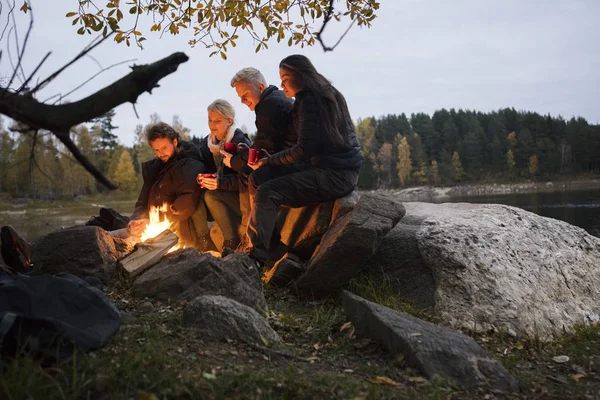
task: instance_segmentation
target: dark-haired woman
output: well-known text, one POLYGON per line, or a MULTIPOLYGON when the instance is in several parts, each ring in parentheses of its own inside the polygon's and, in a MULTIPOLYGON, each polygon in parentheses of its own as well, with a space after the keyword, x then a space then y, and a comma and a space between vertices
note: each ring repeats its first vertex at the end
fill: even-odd
POLYGON ((363 155, 346 102, 342 94, 322 75, 318 72, 307 57, 300 55, 292 55, 282 60, 279 67, 282 88, 287 97, 295 99, 291 114, 294 127, 298 135, 298 142, 293 147, 260 159, 253 167, 255 170, 250 178, 250 191, 255 192, 248 232, 253 248, 250 255, 263 265, 269 258, 269 245, 276 223, 278 212, 281 206, 296 207, 333 200, 351 193, 356 187, 360 168, 363 162, 363 155))

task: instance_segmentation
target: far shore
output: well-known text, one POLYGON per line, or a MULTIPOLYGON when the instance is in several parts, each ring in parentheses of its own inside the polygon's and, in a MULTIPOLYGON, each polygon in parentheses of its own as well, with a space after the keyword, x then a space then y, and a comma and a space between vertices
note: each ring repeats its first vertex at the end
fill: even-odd
POLYGON ((462 184, 449 187, 422 186, 403 189, 381 189, 376 191, 392 194, 403 201, 415 201, 438 202, 453 198, 463 197, 534 193, 564 191, 600 189, 600 179, 579 179, 581 180, 563 181, 536 181, 509 183, 471 184, 462 184))

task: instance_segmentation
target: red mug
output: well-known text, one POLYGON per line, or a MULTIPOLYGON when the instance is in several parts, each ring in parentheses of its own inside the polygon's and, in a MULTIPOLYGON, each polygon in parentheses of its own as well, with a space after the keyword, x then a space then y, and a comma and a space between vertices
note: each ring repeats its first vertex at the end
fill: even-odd
POLYGON ((227 153, 234 154, 236 153, 237 144, 235 143, 230 142, 224 144, 224 149, 227 153))
POLYGON ((215 174, 213 173, 203 173, 205 174, 200 174, 204 177, 214 178, 215 176, 215 174))
POLYGON ((256 163, 257 160, 258 162, 260 151, 260 150, 251 148, 250 150, 249 148, 248 163, 248 164, 252 165, 256 163))

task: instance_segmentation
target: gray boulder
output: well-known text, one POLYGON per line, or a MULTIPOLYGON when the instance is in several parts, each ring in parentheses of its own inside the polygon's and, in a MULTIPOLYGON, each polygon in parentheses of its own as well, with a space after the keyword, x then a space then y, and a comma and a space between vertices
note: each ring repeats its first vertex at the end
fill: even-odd
POLYGON ((79 226, 55 231, 39 239, 34 243, 32 260, 35 269, 51 274, 62 272, 68 272, 80 277, 86 277, 91 276, 99 279, 105 284, 113 282, 117 277, 116 263, 118 255, 113 239, 104 229, 94 226, 79 226))
POLYGON ((385 237, 374 256, 367 264, 370 276, 389 276, 397 292, 422 307, 431 307, 438 316, 453 326, 479 331, 500 329, 512 334, 548 338, 579 323, 600 321, 600 241, 583 230, 565 222, 543 217, 518 208, 502 205, 455 203, 440 204, 420 203, 404 203, 407 216, 385 237))
POLYGON ((337 291, 352 278, 374 253, 382 239, 400 220, 404 216, 405 210, 401 203, 389 197, 375 194, 363 194, 354 209, 333 222, 322 239, 318 249, 314 253, 308 264, 307 271, 294 282, 295 288, 301 293, 318 297, 329 295, 337 291))
POLYGON ((495 359, 471 338, 454 330, 427 322, 406 314, 366 300, 346 291, 343 294, 343 304, 346 316, 352 323, 358 333, 366 336, 378 343, 394 354, 401 353, 409 365, 419 370, 430 379, 437 375, 445 379, 454 386, 462 390, 471 389, 482 386, 506 392, 518 391, 518 384, 515 378, 495 359))
POLYGON ((230 339, 261 345, 281 344, 281 340, 275 331, 271 328, 266 319, 253 309, 234 300, 221 296, 212 296, 207 295, 198 297, 191 301, 184 311, 183 316, 183 322, 185 326, 191 327, 199 331, 200 337, 217 341, 223 341, 230 339))
POLYGON ((209 254, 202 254, 193 249, 183 249, 166 255, 150 269, 138 277, 133 284, 133 295, 142 298, 146 297, 164 301, 170 298, 176 300, 191 300, 201 295, 220 295, 230 298, 255 309, 260 313, 264 313, 267 307, 263 292, 259 274, 254 264, 245 253, 235 253, 223 258, 217 258, 209 254))

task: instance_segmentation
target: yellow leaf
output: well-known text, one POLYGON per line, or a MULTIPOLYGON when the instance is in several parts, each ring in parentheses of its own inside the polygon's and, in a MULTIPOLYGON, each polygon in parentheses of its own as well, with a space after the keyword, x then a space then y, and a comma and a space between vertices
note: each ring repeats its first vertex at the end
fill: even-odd
POLYGON ((409 381, 415 383, 422 383, 426 381, 426 379, 422 377, 409 377, 409 381))
POLYGON ((516 349, 519 350, 523 350, 523 344, 521 342, 517 342, 515 346, 516 349))
POLYGON ((571 376, 571 377, 577 384, 579 381, 579 380, 585 377, 586 377, 586 375, 581 373, 579 373, 571 376))
POLYGON ((222 59, 225 60, 227 60, 227 56, 226 56, 225 52, 221 52, 220 54, 222 59))
POLYGON ((339 331, 341 332, 352 327, 352 323, 353 322, 349 321, 345 323, 341 326, 339 331))
POLYGON ((159 399, 155 394, 151 392, 147 392, 140 390, 138 390, 137 393, 138 397, 136 398, 139 400, 159 400, 159 399))
POLYGON ((25 0, 21 8, 20 7, 20 11, 24 11, 22 12, 27 13, 27 11, 31 9, 28 5, 26 1, 25 0))
POLYGON ((67 18, 72 17, 78 14, 75 12, 70 12, 66 14, 66 16, 67 18))
POLYGON ((367 379, 367 381, 375 384, 379 384, 397 386, 400 384, 396 382, 387 377, 383 376, 377 376, 377 377, 369 379, 367 379))

